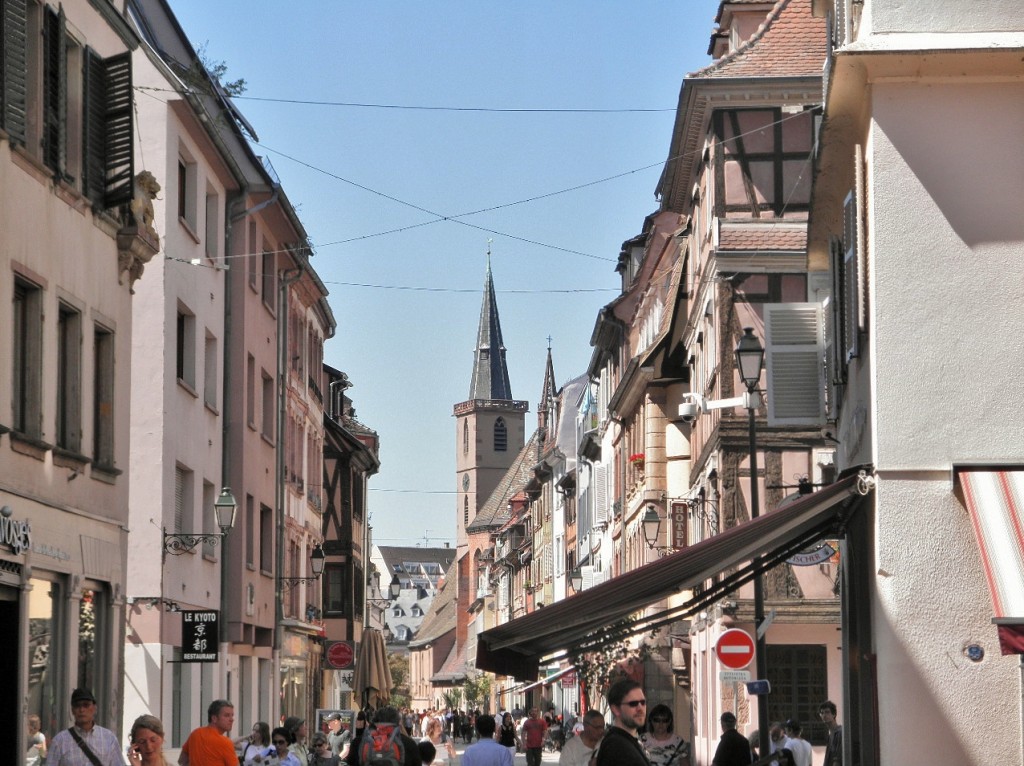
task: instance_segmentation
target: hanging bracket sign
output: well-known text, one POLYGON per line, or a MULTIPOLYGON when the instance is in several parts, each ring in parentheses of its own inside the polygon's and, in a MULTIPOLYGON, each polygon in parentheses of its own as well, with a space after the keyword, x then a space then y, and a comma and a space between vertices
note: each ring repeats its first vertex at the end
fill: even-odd
POLYGON ((182 643, 181 647, 183 663, 219 662, 219 611, 211 610, 203 611, 182 611, 182 643))

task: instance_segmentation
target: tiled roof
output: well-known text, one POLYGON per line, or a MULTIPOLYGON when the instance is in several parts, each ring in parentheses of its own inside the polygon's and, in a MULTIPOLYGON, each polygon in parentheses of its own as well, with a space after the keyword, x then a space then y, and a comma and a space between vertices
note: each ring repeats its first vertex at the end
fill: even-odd
MULTIPOLYGON (((415 647, 435 640, 456 628, 456 601, 455 596, 456 588, 446 578, 439 586, 438 593, 433 599, 419 627, 416 632, 415 639, 409 646, 415 647)), ((453 568, 457 566, 454 562, 449 569, 449 574, 454 574, 453 568)))
POLYGON ((465 645, 460 646, 456 644, 452 648, 447 658, 438 672, 431 676, 431 681, 443 683, 462 680, 467 677, 468 672, 467 653, 465 645))
POLYGON ((495 489, 467 528, 468 532, 476 532, 499 527, 509 520, 508 506, 509 500, 516 492, 520 491, 533 476, 532 470, 538 460, 537 448, 539 432, 535 431, 520 452, 495 489))
POLYGON ((782 77, 793 76, 821 75, 826 52, 826 20, 812 16, 811 0, 779 0, 755 34, 738 48, 707 67, 692 73, 691 78, 782 77))
POLYGON ((806 246, 807 233, 805 228, 775 228, 771 226, 760 225, 756 227, 752 226, 722 227, 719 238, 719 250, 803 250, 806 246))

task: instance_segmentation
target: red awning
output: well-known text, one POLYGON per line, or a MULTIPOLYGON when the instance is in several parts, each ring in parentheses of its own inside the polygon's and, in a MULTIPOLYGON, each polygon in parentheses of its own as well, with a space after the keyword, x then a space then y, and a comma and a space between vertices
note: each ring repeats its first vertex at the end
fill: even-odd
POLYGON ((1024 654, 1024 469, 988 468, 959 468, 957 475, 979 547, 985 576, 988 583, 1003 654, 1024 654))
POLYGON ((857 474, 778 509, 566 599, 486 631, 478 635, 476 663, 477 668, 522 679, 537 679, 540 660, 579 646, 599 645, 603 641, 651 629, 700 610, 753 577, 754 569, 751 562, 715 586, 688 600, 685 604, 639 620, 629 632, 608 634, 609 627, 657 602, 702 583, 727 570, 759 557, 760 571, 775 564, 837 528, 842 520, 840 510, 852 496, 866 494, 867 486, 857 474))

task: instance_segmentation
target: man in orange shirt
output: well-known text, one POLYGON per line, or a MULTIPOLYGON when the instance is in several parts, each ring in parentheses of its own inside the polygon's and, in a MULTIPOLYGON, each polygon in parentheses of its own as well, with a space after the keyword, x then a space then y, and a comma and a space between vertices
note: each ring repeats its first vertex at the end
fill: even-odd
POLYGON ((238 766, 238 758, 232 741, 228 735, 233 727, 234 717, 234 707, 228 700, 214 700, 208 708, 208 725, 193 730, 183 746, 178 762, 182 766, 238 766))

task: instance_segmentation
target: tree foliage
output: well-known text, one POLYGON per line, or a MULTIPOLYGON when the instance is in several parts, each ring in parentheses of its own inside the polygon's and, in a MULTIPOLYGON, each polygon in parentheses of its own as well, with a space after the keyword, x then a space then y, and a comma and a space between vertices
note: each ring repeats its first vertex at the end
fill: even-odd
POLYGON ((404 707, 409 705, 410 697, 410 691, 408 687, 409 667, 409 660, 407 655, 393 652, 388 654, 388 662, 392 680, 390 704, 396 707, 404 707))
POLYGON ((476 673, 468 676, 465 681, 462 688, 466 702, 467 708, 478 708, 484 705, 490 696, 491 688, 491 678, 488 674, 482 673, 476 673))
POLYGON ((225 61, 213 59, 208 51, 208 40, 200 45, 197 51, 199 63, 193 65, 186 77, 189 85, 209 94, 213 95, 202 74, 201 69, 229 96, 237 96, 243 94, 247 88, 246 80, 242 78, 231 80, 226 79, 228 67, 225 61))

